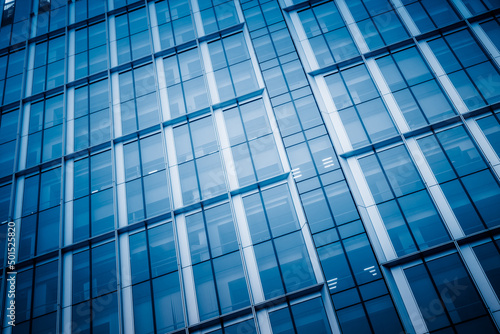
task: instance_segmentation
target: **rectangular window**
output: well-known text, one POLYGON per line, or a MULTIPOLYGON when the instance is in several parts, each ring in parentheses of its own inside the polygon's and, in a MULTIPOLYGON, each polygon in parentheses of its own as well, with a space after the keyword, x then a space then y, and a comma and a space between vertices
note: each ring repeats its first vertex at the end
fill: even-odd
POLYGON ((445 328, 455 328, 459 330, 469 328, 475 328, 485 333, 494 333, 496 330, 471 279, 458 255, 454 253, 449 255, 411 267, 404 270, 414 296, 430 331, 445 328), (450 282, 455 282, 456 286, 461 286, 459 291, 450 288, 450 282))
POLYGON ((491 90, 491 85, 484 84, 482 78, 488 77, 488 82, 500 81, 500 75, 498 69, 489 61, 487 56, 481 47, 475 40, 469 30, 460 30, 460 31, 448 34, 436 39, 430 40, 428 43, 440 63, 461 96, 468 108, 471 110, 500 101, 500 94, 496 91, 491 90))
POLYGON ((217 1, 207 0, 209 1, 198 1, 205 35, 213 33, 235 25, 239 23, 239 19, 237 13, 233 0, 229 0, 217 1))
POLYGON ((147 64, 119 74, 120 105, 122 120, 122 133, 126 134, 152 126, 159 123, 158 98, 156 92, 154 68, 152 64, 147 64))
POLYGON ((469 234, 499 225, 500 221, 492 208, 500 198, 500 187, 496 179, 492 174, 480 152, 463 126, 457 126, 417 140, 428 162, 452 208, 465 234, 469 234))
POLYGON ((226 189, 225 175, 222 168, 221 159, 215 133, 212 117, 208 116, 178 126, 173 129, 179 171, 184 205, 190 204, 200 199, 207 199, 222 194, 226 189))
POLYGON ((208 45, 218 90, 220 101, 224 101, 253 92, 259 88, 249 53, 243 33, 238 33, 210 43, 208 45))
POLYGON ((189 0, 180 0, 175 2, 163 0, 155 3, 156 14, 158 22, 158 27, 160 35, 161 50, 168 49, 176 45, 180 45, 195 39, 196 35, 190 10, 189 0))
POLYGON ((317 60, 319 66, 323 67, 360 55, 335 4, 333 3, 324 3, 314 7, 299 11, 298 14, 317 60))
POLYGON ((389 235, 398 255, 408 254, 417 250, 427 248, 449 240, 449 235, 409 155, 404 146, 400 145, 359 159, 359 162, 389 235))
POLYGON ((371 142, 376 142, 388 138, 397 134, 397 130, 387 109, 382 101, 378 92, 365 66, 359 65, 324 77, 327 84, 334 103, 339 113, 352 145, 355 148, 366 145, 371 142))
POLYGON ((151 54, 149 33, 145 7, 143 7, 117 16, 115 17, 118 59, 118 65, 135 60, 151 54))

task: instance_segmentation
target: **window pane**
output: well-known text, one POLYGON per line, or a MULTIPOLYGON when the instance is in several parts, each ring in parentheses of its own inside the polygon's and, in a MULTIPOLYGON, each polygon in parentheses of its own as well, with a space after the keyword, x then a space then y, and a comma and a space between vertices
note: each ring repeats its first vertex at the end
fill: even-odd
POLYGON ((324 333, 326 334, 331 333, 329 322, 324 309, 323 303, 321 298, 316 298, 311 300, 290 306, 293 314, 298 334, 315 333, 324 333))
POLYGON ((167 332, 184 327, 183 303, 181 297, 179 278, 178 273, 174 271, 174 273, 167 275, 161 277, 153 280, 153 294, 155 303, 154 306, 156 318, 156 326, 157 331, 167 332))
POLYGON ((295 291, 308 286, 316 284, 316 281, 310 261, 301 232, 300 231, 283 236, 274 240, 277 254, 285 285, 287 292, 295 291))
POLYGON ((222 314, 236 310, 244 307, 250 305, 249 297, 245 278, 241 261, 241 256, 239 252, 235 252, 219 258, 214 259, 213 263, 217 286, 221 311, 222 314))
POLYGON ((238 249, 238 243, 233 221, 231 209, 229 204, 224 204, 205 211, 205 215, 208 235, 210 240, 210 244, 212 257, 219 256, 238 249))

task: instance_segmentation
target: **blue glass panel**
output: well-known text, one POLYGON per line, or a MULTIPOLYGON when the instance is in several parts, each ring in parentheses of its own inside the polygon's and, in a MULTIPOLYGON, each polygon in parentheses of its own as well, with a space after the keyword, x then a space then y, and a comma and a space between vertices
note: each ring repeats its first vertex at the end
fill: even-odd
POLYGON ((174 271, 174 273, 167 275, 161 277, 153 280, 153 285, 154 307, 156 318, 156 327, 157 331, 167 332, 184 327, 183 303, 181 297, 179 278, 178 273, 174 271))
POLYGON ((321 298, 317 298, 298 304, 292 305, 291 309, 298 334, 315 333, 322 333, 326 334, 331 333, 329 322, 324 309, 323 303, 321 298))
POLYGON ((233 253, 217 258, 213 260, 213 266, 217 285, 221 314, 237 310, 246 306, 250 305, 249 295, 241 261, 241 256, 239 252, 233 252, 233 253))
POLYGON ((193 271, 196 288, 199 315, 201 320, 205 320, 219 315, 218 305, 212 269, 210 261, 204 262, 197 265, 193 266, 193 271))
POLYGON ((408 195, 399 199, 399 203, 418 246, 423 249, 448 241, 450 238, 446 229, 443 225, 443 223, 434 206, 428 193, 424 190, 419 192, 408 195))
POLYGON ((284 294, 284 289, 274 250, 271 242, 266 242, 254 246, 254 251, 264 292, 265 298, 270 299, 284 294))
POLYGON ((500 202, 500 188, 497 181, 489 170, 485 170, 462 178, 463 183, 465 187, 481 216, 488 227, 498 226, 500 223, 500 217, 498 213, 497 207, 500 202))
POLYGON ((298 290, 317 283, 311 264, 309 256, 307 252, 303 238, 300 231, 280 237, 274 240, 278 259, 287 292, 298 290))

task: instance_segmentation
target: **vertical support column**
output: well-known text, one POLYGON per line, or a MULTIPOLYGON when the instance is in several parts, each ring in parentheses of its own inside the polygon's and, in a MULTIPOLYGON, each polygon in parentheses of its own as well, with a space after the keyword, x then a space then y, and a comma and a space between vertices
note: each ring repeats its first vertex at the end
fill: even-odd
POLYGON ((195 286, 193 270, 189 245, 185 214, 181 214, 176 217, 175 221, 178 241, 180 259, 185 297, 186 307, 189 325, 200 322, 196 293, 196 286, 195 286))
POLYGON ((265 299, 265 298, 254 251, 251 239, 250 232, 241 195, 237 195, 232 198, 234 213, 236 220, 237 228, 240 238, 241 247, 247 268, 247 272, 254 304, 262 303, 265 299))
POLYGON ((492 287, 476 256, 475 255, 471 245, 464 245, 460 247, 460 251, 465 262, 473 279, 474 280, 479 291, 482 296, 487 308, 491 314, 493 319, 497 326, 497 328, 500 328, 500 303, 493 288, 492 287))
POLYGON ((417 26, 408 12, 405 6, 403 5, 401 0, 392 0, 392 2, 397 12, 401 18, 412 35, 413 36, 421 35, 420 34, 421 32, 417 26))
POLYGON ((457 219, 444 194, 422 152, 415 138, 410 138, 406 140, 407 147, 428 189, 449 231, 454 239, 461 238, 465 235, 457 219))
POLYGON ((421 313, 405 275, 402 267, 397 267, 390 270, 394 279, 396 285, 405 307, 409 315, 411 323, 416 334, 423 334, 429 332, 426 325, 425 321, 421 313))
POLYGON ((465 113, 469 111, 463 100, 442 67, 434 54, 427 43, 425 41, 417 42, 417 45, 434 72, 449 98, 450 98, 453 104, 457 111, 461 114, 465 113))
POLYGON ((66 334, 70 334, 73 332, 72 313, 72 279, 73 255, 71 251, 67 253, 63 254, 63 267, 62 290, 62 333, 66 334))
POLYGON ((366 231, 369 235, 371 240, 378 240, 383 253, 383 257, 378 257, 387 260, 392 260, 397 258, 396 252, 393 246, 376 204, 360 166, 357 157, 352 157, 347 160, 348 166, 356 183, 355 187, 359 190, 361 199, 363 203, 363 207, 369 219, 363 218, 366 231), (367 226, 369 221, 372 226, 367 226))
POLYGON ((366 53, 370 51, 368 46, 365 40, 350 11, 347 5, 345 0, 337 0, 337 4, 339 11, 343 17, 346 22, 347 27, 349 30, 353 38, 361 53, 366 53))
POLYGON ((410 129, 393 95, 374 58, 370 58, 365 61, 367 67, 373 79, 376 84, 385 103, 388 108, 393 120, 401 133, 408 132, 410 129))

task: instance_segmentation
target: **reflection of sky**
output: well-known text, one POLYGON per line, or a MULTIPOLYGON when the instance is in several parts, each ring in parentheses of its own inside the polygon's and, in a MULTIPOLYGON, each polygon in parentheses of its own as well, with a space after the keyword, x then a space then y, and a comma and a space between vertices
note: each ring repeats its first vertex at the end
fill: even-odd
POLYGON ((16 0, 6 0, 5 3, 5 5, 7 5, 14 2, 16 0))

